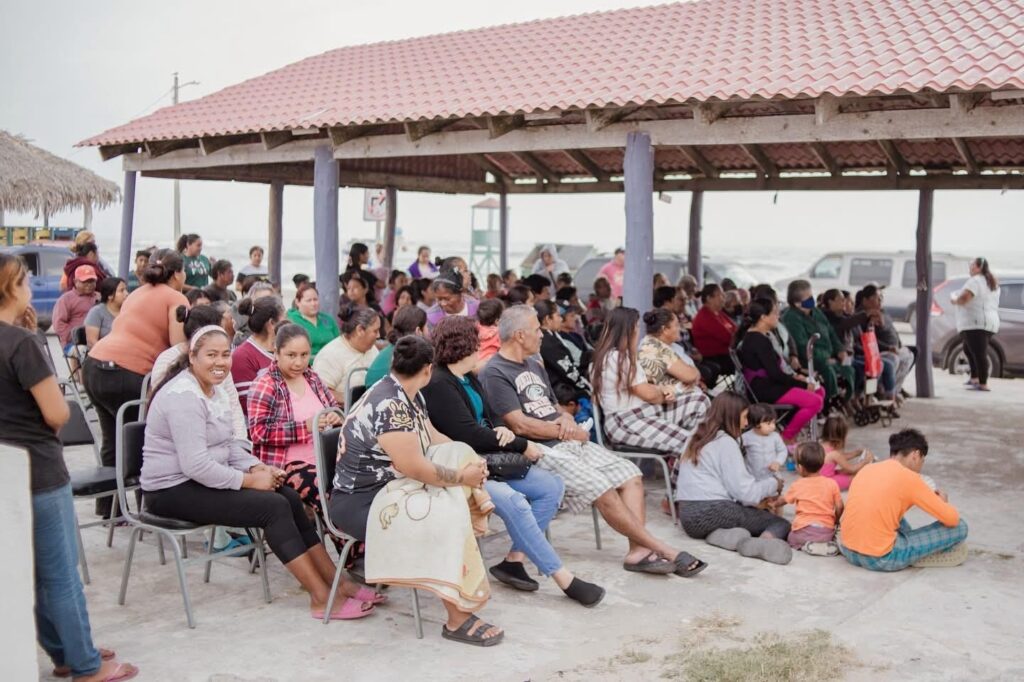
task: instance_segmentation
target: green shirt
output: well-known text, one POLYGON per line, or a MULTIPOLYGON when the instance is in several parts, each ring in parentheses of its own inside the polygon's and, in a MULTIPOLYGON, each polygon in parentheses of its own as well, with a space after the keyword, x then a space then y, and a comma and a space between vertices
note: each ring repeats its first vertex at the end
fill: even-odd
POLYGON ((287 313, 288 319, 304 328, 310 336, 311 346, 310 366, 321 349, 328 343, 340 335, 340 330, 336 321, 325 313, 318 313, 316 326, 312 324, 297 310, 292 310, 287 313))
POLYGON ((183 256, 185 277, 185 285, 192 287, 205 288, 209 284, 212 267, 210 260, 205 255, 200 255, 195 257, 183 256))
POLYGON ((365 385, 367 389, 389 374, 390 370, 394 346, 389 343, 385 348, 381 349, 379 353, 370 365, 365 376, 365 385))
POLYGON ((791 306, 781 315, 781 321, 792 336, 797 346, 799 356, 803 365, 807 367, 806 347, 809 340, 814 333, 819 333, 822 337, 816 341, 814 351, 815 366, 820 368, 826 364, 829 358, 834 357, 843 347, 834 329, 820 310, 815 307, 808 316, 791 306))

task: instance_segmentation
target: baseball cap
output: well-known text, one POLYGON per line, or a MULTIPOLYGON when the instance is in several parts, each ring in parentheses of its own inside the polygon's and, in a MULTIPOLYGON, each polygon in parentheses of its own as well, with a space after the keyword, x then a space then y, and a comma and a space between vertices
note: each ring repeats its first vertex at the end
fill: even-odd
POLYGON ((98 280, 98 276, 94 267, 90 265, 79 265, 74 271, 73 276, 76 281, 98 280))

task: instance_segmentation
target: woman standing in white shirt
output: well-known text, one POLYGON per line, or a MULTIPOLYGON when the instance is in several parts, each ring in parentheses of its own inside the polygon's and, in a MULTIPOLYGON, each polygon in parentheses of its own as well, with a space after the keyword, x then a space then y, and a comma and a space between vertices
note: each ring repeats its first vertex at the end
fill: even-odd
POLYGON ((970 366, 970 378, 967 383, 969 390, 989 391, 987 384, 989 370, 988 349, 991 337, 999 331, 999 315, 998 311, 1000 292, 997 280, 990 270, 987 259, 979 257, 970 262, 970 277, 961 290, 954 292, 951 296, 952 303, 957 306, 956 313, 957 330, 961 335, 964 350, 970 366))

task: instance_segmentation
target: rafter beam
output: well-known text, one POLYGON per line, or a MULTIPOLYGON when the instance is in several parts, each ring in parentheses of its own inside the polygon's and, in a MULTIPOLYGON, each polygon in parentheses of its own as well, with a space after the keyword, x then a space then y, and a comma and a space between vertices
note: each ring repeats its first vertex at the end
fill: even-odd
POLYGON ((810 145, 812 151, 824 168, 833 176, 837 176, 841 175, 841 170, 837 162, 822 142, 812 142, 810 145))
POLYGON ((638 104, 628 106, 606 109, 588 109, 584 110, 584 115, 588 130, 595 132, 599 131, 621 121, 641 108, 638 104))
POLYGON ((441 120, 417 121, 406 121, 404 124, 406 135, 410 142, 415 142, 433 134, 440 132, 455 123, 460 119, 443 119, 441 120))
POLYGON ((961 138, 952 138, 952 141, 958 153, 963 161, 968 172, 972 174, 979 174, 980 168, 973 154, 969 148, 965 140, 961 138))
POLYGON ((573 149, 563 150, 566 155, 583 168, 593 177, 597 180, 604 182, 609 180, 610 174, 604 170, 591 158, 583 150, 573 149))
POLYGON ((724 114, 726 107, 724 103, 716 102, 702 102, 693 106, 693 119, 698 125, 709 126, 716 122, 724 114))
POLYGON ((691 164, 698 168, 705 178, 717 178, 719 174, 718 170, 711 164, 699 149, 699 148, 693 145, 680 145, 676 148, 690 160, 691 164))
POLYGON ((740 146, 757 167, 763 176, 768 177, 775 177, 779 175, 778 167, 769 158, 762 148, 756 144, 744 144, 740 146))
POLYGON ((954 93, 949 96, 949 107, 955 116, 965 116, 969 114, 973 111, 980 100, 980 95, 973 93, 954 93))
POLYGON ((827 93, 822 95, 815 100, 815 123, 819 126, 824 126, 837 116, 840 112, 839 99, 833 95, 827 93))
POLYGON ((486 172, 491 173, 499 183, 506 183, 509 179, 507 171, 494 162, 484 154, 472 154, 465 157, 477 165, 486 172))
POLYGON ((103 161, 107 161, 123 154, 136 154, 142 145, 139 143, 131 143, 129 144, 105 145, 99 148, 100 154, 103 161))
POLYGON ((294 138, 290 131, 269 131, 260 133, 262 147, 268 151, 292 141, 294 138))
POLYGON ((229 135, 225 136, 205 137, 199 139, 199 148, 202 155, 207 156, 228 147, 240 144, 250 137, 246 135, 229 135))
POLYGON ((514 154, 515 157, 531 168, 538 177, 550 184, 557 184, 559 179, 537 156, 530 152, 520 152, 514 154))
POLYGON ((328 128, 328 135, 333 146, 337 147, 344 144, 349 141, 372 134, 380 133, 382 126, 377 125, 354 125, 350 126, 335 126, 328 128))
POLYGON ((909 175, 909 167, 906 161, 892 140, 883 139, 877 141, 879 146, 882 150, 886 157, 890 168, 896 175, 903 176, 909 175))
POLYGON ((188 139, 184 140, 156 141, 145 142, 144 146, 150 158, 156 158, 177 150, 198 147, 197 141, 193 139, 188 139))
POLYGON ((508 116, 487 116, 486 127, 488 131, 490 139, 495 139, 521 128, 525 126, 525 117, 522 113, 508 116))

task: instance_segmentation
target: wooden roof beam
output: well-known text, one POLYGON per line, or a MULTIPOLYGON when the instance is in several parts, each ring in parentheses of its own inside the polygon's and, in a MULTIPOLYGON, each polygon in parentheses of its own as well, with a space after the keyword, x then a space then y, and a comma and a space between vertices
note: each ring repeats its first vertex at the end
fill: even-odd
POLYGON ((819 126, 825 125, 840 113, 839 98, 827 93, 822 95, 815 100, 815 123, 819 126))
POLYGON ((897 148, 892 140, 878 140, 878 145, 886 156, 890 170, 899 176, 905 176, 909 175, 909 166, 897 148))
POLYGON ((226 136, 203 137, 199 139, 199 144, 200 152, 203 156, 207 156, 225 148, 245 142, 250 138, 246 135, 228 135, 226 136))
POLYGON ((441 120, 417 121, 405 121, 404 126, 407 138, 412 142, 415 142, 425 137, 442 131, 457 122, 458 119, 443 119, 441 120))
POLYGON ((810 146, 814 154, 825 169, 834 177, 841 175, 841 170, 835 159, 827 149, 823 143, 817 142, 811 142, 810 146))
POLYGON ((513 155, 522 162, 531 168, 538 177, 551 184, 557 184, 559 179, 536 155, 530 152, 518 152, 513 155))
POLYGON ((952 141, 958 153, 962 159, 969 173, 974 174, 979 174, 981 169, 966 142, 963 138, 952 138, 952 141))
POLYGON ((954 93, 949 96, 949 106, 955 116, 965 116, 974 110, 980 100, 981 96, 975 93, 954 93))
POLYGON ((268 151, 275 148, 292 141, 294 138, 290 131, 272 131, 260 133, 261 142, 264 149, 268 151))
POLYGON ((505 183, 510 181, 507 171, 495 163, 485 154, 469 154, 466 158, 477 165, 486 172, 491 173, 499 183, 505 183))
POLYGON ((631 105, 627 106, 607 109, 584 109, 584 115, 588 131, 595 132, 601 130, 621 121, 641 108, 639 105, 631 105))
POLYGON ((144 147, 150 158, 156 158, 173 151, 189 148, 195 148, 199 145, 195 139, 186 139, 182 140, 156 141, 148 141, 144 143, 144 147))
POLYGON ((102 160, 107 161, 123 154, 132 154, 137 153, 141 145, 138 143, 130 143, 128 144, 106 145, 101 146, 99 150, 102 160))
POLYGON ((600 182, 608 182, 611 174, 604 170, 595 162, 584 151, 576 149, 568 149, 563 152, 572 159, 576 163, 586 170, 590 175, 600 182))
POLYGON ((725 111, 726 107, 725 103, 719 102, 702 102, 693 106, 693 119, 700 125, 711 125, 720 118, 725 111))
POLYGON ((489 132, 489 139, 495 139, 515 130, 525 126, 525 117, 522 113, 508 116, 488 116, 486 119, 486 127, 489 132))
POLYGON ((754 163, 765 178, 777 177, 779 173, 777 166, 769 158, 760 145, 754 144, 744 144, 740 145, 743 150, 754 163))
POLYGON ((691 164, 698 168, 705 178, 719 178, 719 172, 694 145, 680 145, 676 148, 690 160, 691 164))

